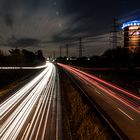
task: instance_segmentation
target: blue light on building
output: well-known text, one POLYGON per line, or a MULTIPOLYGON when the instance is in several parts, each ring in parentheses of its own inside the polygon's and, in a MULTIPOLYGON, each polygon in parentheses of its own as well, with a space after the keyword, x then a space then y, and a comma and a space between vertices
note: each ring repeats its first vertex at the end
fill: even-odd
POLYGON ((140 26, 140 20, 136 20, 134 21, 130 21, 123 24, 122 29, 126 28, 124 27, 135 26, 140 26))

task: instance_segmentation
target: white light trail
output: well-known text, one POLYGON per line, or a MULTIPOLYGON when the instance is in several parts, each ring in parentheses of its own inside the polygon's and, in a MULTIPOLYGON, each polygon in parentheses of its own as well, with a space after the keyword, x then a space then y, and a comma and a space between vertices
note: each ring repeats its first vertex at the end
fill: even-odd
POLYGON ((49 62, 46 62, 46 64, 40 66, 32 67, 0 67, 1 70, 8 70, 21 69, 37 69, 46 68, 48 64, 47 63, 49 62))
MULTIPOLYGON (((39 110, 40 108, 41 107, 46 106, 47 103, 45 102, 47 97, 51 97, 52 99, 53 90, 55 82, 55 78, 56 72, 55 67, 53 64, 49 63, 47 63, 47 67, 36 77, 30 82, 8 99, 0 105, 1 111, 0 110, 1 127, 0 136, 2 140, 14 140, 17 138, 26 122, 33 110, 35 109, 39 110), (52 90, 48 90, 51 88, 52 88, 52 90), (39 108, 37 107, 38 105, 39 107, 39 108)), ((27 133, 31 126, 31 122, 29 127, 28 125, 28 129, 27 131, 26 129, 27 133)), ((48 98, 47 101, 48 99, 49 105, 51 99, 48 98)), ((47 112, 49 112, 50 108, 49 106, 47 112)), ((25 132, 24 134, 22 138, 26 136, 25 132)))

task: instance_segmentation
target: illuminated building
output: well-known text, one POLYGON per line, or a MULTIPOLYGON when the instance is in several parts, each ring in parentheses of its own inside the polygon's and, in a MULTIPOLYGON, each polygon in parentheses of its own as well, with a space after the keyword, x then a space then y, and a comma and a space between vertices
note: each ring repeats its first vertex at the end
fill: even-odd
POLYGON ((134 52, 136 51, 139 46, 140 48, 140 20, 134 20, 136 21, 131 21, 124 23, 122 27, 124 36, 124 47, 129 49, 130 51, 134 52))

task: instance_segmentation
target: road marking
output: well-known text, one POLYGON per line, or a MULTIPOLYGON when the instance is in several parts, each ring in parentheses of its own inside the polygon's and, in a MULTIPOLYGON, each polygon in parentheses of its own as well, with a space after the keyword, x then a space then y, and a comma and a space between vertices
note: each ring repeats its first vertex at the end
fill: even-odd
POLYGON ((99 91, 95 89, 96 92, 101 95, 101 91, 100 93, 99 91))
POLYGON ((121 109, 119 108, 117 109, 120 111, 130 119, 133 120, 135 120, 121 109))

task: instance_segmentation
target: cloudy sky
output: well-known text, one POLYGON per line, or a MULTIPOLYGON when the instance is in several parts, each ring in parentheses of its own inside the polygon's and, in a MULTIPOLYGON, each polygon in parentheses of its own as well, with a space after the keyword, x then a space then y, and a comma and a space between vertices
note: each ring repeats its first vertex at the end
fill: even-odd
MULTIPOLYGON (((107 49, 111 46, 109 42, 111 27, 112 22, 114 17, 117 17, 121 23, 127 21, 127 20, 140 19, 140 1, 138 0, 90 0, 0 0, 0 48, 4 50, 10 49, 8 48, 17 46, 23 48, 27 48, 33 50, 40 49, 44 50, 45 56, 51 56, 55 50, 56 55, 58 55, 59 46, 62 46, 62 48, 68 43, 74 45, 70 45, 70 55, 76 56, 78 53, 78 41, 79 37, 83 37, 83 42, 84 54, 89 56, 103 53, 103 51, 107 49), (91 37, 85 38, 88 36, 93 36, 91 37)), ((63 55, 65 55, 65 49, 62 50, 63 55)))

